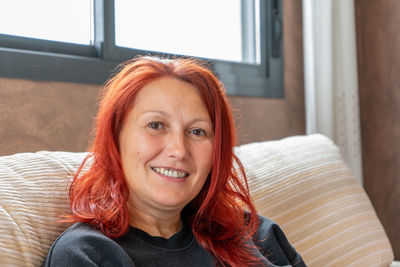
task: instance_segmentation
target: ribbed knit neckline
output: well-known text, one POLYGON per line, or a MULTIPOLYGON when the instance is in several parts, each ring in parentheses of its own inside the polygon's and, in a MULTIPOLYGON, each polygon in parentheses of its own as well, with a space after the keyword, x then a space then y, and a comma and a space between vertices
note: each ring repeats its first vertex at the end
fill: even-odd
POLYGON ((134 235, 141 239, 145 242, 154 246, 163 248, 168 249, 179 249, 187 247, 191 242, 194 238, 193 234, 187 222, 183 220, 182 225, 182 229, 178 232, 169 238, 165 238, 158 236, 152 236, 144 231, 134 227, 130 226, 129 233, 134 235))

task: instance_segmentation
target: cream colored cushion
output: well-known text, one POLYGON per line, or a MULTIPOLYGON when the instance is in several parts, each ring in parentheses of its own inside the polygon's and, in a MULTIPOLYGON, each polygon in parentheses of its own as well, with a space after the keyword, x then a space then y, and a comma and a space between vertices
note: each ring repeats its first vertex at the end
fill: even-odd
POLYGON ((85 153, 49 152, 38 152, 36 153, 23 153, 0 157, 0 266, 40 266, 49 248, 59 234, 63 232, 69 225, 64 223, 60 224, 56 222, 61 214, 69 211, 68 186, 71 176, 85 157, 85 153))
POLYGON ((312 267, 345 266, 389 266, 393 259, 392 249, 384 230, 366 194, 344 162, 337 147, 327 138, 321 135, 291 137, 279 141, 256 143, 241 146, 235 150, 245 167, 249 181, 251 192, 259 213, 275 221, 281 226, 291 242, 301 254, 307 264, 312 267))
MULTIPOLYGON (((339 154, 338 149, 325 137, 318 135, 288 138, 278 141, 258 143, 241 146, 236 150, 247 170, 253 196, 260 213, 278 222, 287 234, 290 240, 302 255, 309 266, 389 266, 393 256, 390 245, 379 221, 365 193, 355 180, 339 154)), ((44 152, 24 153, 0 157, 0 266, 40 266, 49 248, 58 235, 62 233, 69 225, 56 222, 61 214, 70 211, 67 193, 71 177, 83 160, 85 153, 44 152)))

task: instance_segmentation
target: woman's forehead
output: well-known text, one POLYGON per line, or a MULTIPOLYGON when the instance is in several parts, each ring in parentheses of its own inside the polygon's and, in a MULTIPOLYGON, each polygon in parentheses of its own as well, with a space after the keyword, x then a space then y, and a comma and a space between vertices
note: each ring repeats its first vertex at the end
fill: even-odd
POLYGON ((136 115, 137 115, 147 112, 157 112, 162 115, 170 115, 172 116, 176 113, 184 113, 191 116, 195 115, 201 117, 206 117, 209 119, 208 111, 197 88, 196 88, 190 83, 177 79, 168 77, 164 77, 156 80, 144 86, 137 94, 133 103, 132 109, 136 115))

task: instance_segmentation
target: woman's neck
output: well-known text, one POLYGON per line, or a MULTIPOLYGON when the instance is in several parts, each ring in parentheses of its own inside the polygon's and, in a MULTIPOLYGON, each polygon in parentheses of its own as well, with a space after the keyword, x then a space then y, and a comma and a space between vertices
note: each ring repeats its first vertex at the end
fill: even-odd
POLYGON ((182 224, 181 217, 179 212, 159 212, 155 211, 151 212, 148 210, 142 210, 139 208, 133 208, 128 201, 129 218, 129 222, 130 226, 137 228, 147 233, 152 236, 159 236, 165 238, 169 238, 178 232, 182 229, 182 224))

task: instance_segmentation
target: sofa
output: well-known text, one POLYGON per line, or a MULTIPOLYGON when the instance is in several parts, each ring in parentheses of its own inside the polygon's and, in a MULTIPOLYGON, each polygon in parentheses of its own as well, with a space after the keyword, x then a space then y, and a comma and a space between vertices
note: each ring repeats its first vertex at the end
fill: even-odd
MULTIPOLYGON (((247 173, 251 194, 259 213, 277 222, 285 232, 289 240, 301 254, 308 266, 400 266, 393 259, 392 248, 384 230, 366 194, 344 162, 338 148, 325 136, 317 134, 306 136, 295 136, 273 141, 269 141, 247 144, 235 147, 235 152, 241 160, 247 173)), ((40 266, 49 248, 54 241, 70 224, 59 223, 60 215, 69 212, 68 189, 72 177, 87 153, 41 151, 34 153, 21 153, 0 157, 0 266, 40 266)))

